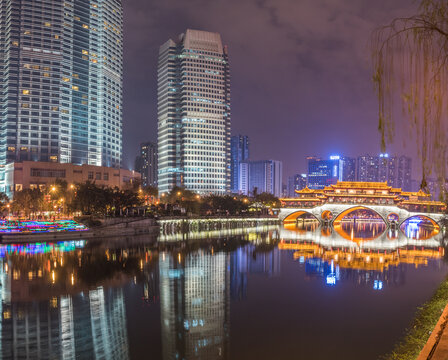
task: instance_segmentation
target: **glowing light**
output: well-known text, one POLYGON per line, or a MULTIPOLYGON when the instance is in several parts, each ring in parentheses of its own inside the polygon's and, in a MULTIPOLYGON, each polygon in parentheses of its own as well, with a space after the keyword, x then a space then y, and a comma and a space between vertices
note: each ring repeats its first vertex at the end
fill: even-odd
POLYGON ((382 290, 383 286, 383 282, 380 280, 374 280, 374 284, 373 289, 376 290, 382 290))
POLYGON ((332 155, 331 157, 330 155, 330 160, 340 160, 340 156, 338 155, 332 155))

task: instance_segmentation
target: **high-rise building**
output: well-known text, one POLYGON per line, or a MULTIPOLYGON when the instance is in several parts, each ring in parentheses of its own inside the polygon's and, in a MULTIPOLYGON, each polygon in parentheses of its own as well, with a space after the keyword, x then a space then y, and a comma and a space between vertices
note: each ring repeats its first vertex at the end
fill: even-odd
POLYGON ((327 160, 317 157, 307 157, 308 167, 308 172, 307 176, 308 186, 311 189, 322 189, 326 186, 331 184, 335 184, 339 179, 341 166, 340 165, 340 156, 332 156, 327 160))
POLYGON ((223 194, 230 191, 230 81, 227 47, 223 46, 220 34, 188 29, 185 34, 181 34, 177 41, 169 40, 160 47, 158 65, 158 185, 160 194, 167 192, 175 186, 181 186, 201 194, 223 194))
POLYGON ((239 189, 239 166, 240 162, 244 161, 249 159, 249 140, 248 136, 236 135, 237 136, 232 136, 231 141, 231 190, 233 193, 237 193, 239 189))
POLYGON ((404 156, 391 156, 386 153, 375 156, 366 155, 358 157, 357 172, 357 181, 382 182, 387 182, 389 186, 396 188, 400 188, 405 191, 411 191, 412 187, 411 181, 412 165, 412 161, 410 157, 404 156))
POLYGON ((157 156, 158 158, 157 145, 151 142, 147 142, 140 145, 140 152, 136 159, 135 164, 135 170, 141 174, 142 186, 150 186, 157 187, 157 156))
POLYGON ((304 189, 307 185, 307 175, 305 174, 294 174, 296 175, 289 176, 287 185, 286 196, 291 198, 296 196, 295 190, 299 190, 304 189))
POLYGON ((405 156, 401 156, 398 158, 397 175, 397 182, 396 187, 400 188, 405 191, 411 191, 412 185, 411 181, 412 167, 412 159, 409 157, 405 156))
POLYGON ((4 168, 7 163, 28 160, 120 167, 122 152, 122 70, 123 14, 121 0, 76 0, 62 1, 46 0, 36 1, 0 0, 0 167, 4 168))
POLYGON ((368 155, 358 156, 357 163, 357 180, 364 182, 375 182, 379 181, 378 178, 379 161, 379 157, 372 156, 368 155))
POLYGON ((340 173, 339 180, 342 181, 355 181, 356 179, 356 160, 355 158, 345 157, 341 157, 340 162, 340 173))
POLYGON ((270 193, 278 197, 282 196, 282 162, 274 160, 263 160, 259 161, 242 161, 240 164, 240 175, 239 186, 240 184, 239 192, 246 195, 257 193, 258 194, 265 192, 270 193))

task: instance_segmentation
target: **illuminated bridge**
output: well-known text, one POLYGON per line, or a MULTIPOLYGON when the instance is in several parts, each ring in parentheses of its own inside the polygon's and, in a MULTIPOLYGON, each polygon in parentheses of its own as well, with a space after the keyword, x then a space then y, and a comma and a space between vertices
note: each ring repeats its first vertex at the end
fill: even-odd
MULTIPOLYGON (((282 206, 278 211, 279 219, 286 223, 294 223, 305 214, 311 215, 321 223, 336 225, 356 210, 366 210, 380 216, 387 225, 395 224, 399 226, 409 219, 416 218, 422 218, 438 227, 445 218, 446 205, 442 202, 430 200, 430 195, 422 191, 416 192, 405 192, 400 189, 389 187, 386 182, 337 182, 337 184, 328 186, 321 190, 314 190, 307 188, 296 191, 298 197, 280 199, 282 206)), ((354 221, 362 219, 353 218, 354 221)))

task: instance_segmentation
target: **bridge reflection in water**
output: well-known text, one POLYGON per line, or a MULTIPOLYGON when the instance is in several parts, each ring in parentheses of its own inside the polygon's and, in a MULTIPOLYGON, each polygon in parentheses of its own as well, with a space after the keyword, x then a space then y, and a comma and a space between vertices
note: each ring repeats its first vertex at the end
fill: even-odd
POLYGON ((332 227, 321 227, 318 222, 311 222, 299 224, 286 224, 280 231, 280 238, 279 249, 293 251, 293 258, 301 263, 305 264, 306 274, 312 277, 321 276, 327 285, 334 286, 341 280, 351 278, 359 283, 369 284, 376 290, 382 290, 385 284, 391 281, 397 285, 404 281, 403 267, 400 265, 409 264, 414 264, 416 268, 420 266, 427 266, 430 259, 439 259, 444 257, 444 249, 441 245, 442 235, 438 228, 423 221, 417 221, 413 220, 403 224, 400 229, 391 230, 382 221, 356 222, 346 221, 332 227))

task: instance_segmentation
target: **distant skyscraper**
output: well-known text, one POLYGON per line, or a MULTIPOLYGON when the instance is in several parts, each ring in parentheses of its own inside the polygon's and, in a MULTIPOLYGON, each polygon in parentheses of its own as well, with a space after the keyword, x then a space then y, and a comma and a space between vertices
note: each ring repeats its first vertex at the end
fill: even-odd
POLYGON ((236 135, 238 136, 232 136, 231 141, 231 190, 233 193, 237 193, 239 188, 239 166, 240 162, 249 159, 249 140, 248 136, 236 135))
POLYGON ((398 156, 391 156, 387 153, 376 156, 365 155, 358 157, 358 163, 357 167, 358 171, 357 176, 357 181, 383 182, 387 182, 389 186, 396 188, 400 188, 405 191, 411 191, 412 189, 411 179, 412 169, 412 161, 410 157, 404 156, 396 157, 398 156))
POLYGON ((157 145, 151 142, 147 142, 140 145, 140 152, 136 159, 135 166, 135 170, 141 174, 142 178, 142 186, 152 186, 157 187, 157 145))
POLYGON ((122 68, 123 14, 121 0, 78 0, 64 1, 46 0, 36 1, 0 0, 0 110, 0 169, 10 162, 28 160, 97 165, 102 166, 120 167, 122 152, 122 68))
POLYGON ((307 185, 307 175, 305 174, 296 174, 288 177, 287 192, 286 196, 289 197, 295 197, 296 195, 295 190, 300 190, 306 187, 307 185))
POLYGON ((181 34, 177 41, 169 40, 160 47, 158 69, 158 186, 161 193, 167 192, 175 186, 182 186, 190 190, 203 194, 213 193, 222 194, 230 192, 230 80, 227 50, 223 45, 219 34, 188 29, 185 34, 181 34))
POLYGON ((356 160, 355 158, 345 157, 341 157, 340 162, 340 173, 339 180, 342 181, 355 181, 356 179, 356 160))
POLYGON ((402 190, 407 191, 411 191, 412 187, 411 177, 412 171, 412 159, 409 157, 404 156, 400 156, 398 159, 397 180, 397 187, 402 188, 402 190))
POLYGON ((376 157, 368 155, 358 156, 357 163, 358 161, 357 168, 357 181, 368 182, 378 182, 379 172, 379 161, 380 163, 379 157, 376 157))
POLYGON ((265 192, 270 193, 278 197, 282 196, 282 162, 273 160, 263 160, 259 161, 244 161, 240 163, 240 182, 239 180, 240 187, 239 192, 248 195, 255 192, 258 194, 265 192))
POLYGON ((335 184, 339 179, 341 166, 340 165, 340 156, 331 156, 330 159, 326 160, 316 157, 307 157, 308 165, 308 172, 307 176, 308 186, 311 189, 322 189, 326 186, 331 184, 335 184))

